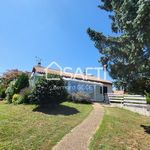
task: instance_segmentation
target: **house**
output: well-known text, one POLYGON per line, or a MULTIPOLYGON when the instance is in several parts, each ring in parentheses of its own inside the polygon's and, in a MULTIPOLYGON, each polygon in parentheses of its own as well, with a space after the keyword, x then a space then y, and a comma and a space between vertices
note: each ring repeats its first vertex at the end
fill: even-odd
POLYGON ((62 77, 65 81, 67 85, 67 91, 70 93, 75 93, 80 92, 84 93, 90 97, 91 101, 95 101, 100 102, 105 101, 103 100, 107 101, 107 97, 105 95, 108 93, 112 93, 112 82, 105 80, 103 80, 94 76, 82 74, 76 74, 68 72, 62 72, 59 70, 51 69, 47 69, 39 65, 34 67, 32 73, 32 77, 34 80, 34 82, 40 77, 46 74, 46 73, 51 74, 61 75, 62 77))

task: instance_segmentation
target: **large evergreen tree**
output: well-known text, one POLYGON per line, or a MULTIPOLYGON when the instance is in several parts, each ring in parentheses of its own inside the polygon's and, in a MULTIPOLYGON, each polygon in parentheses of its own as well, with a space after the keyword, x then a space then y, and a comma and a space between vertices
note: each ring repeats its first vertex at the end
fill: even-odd
POLYGON ((144 94, 145 91, 150 92, 150 12, 150 0, 101 0, 101 5, 98 7, 110 13, 109 17, 112 21, 112 31, 119 34, 119 36, 111 37, 113 36, 105 36, 102 32, 97 32, 89 28, 87 32, 91 38, 95 43, 96 47, 102 55, 101 56, 100 61, 103 65, 107 65, 107 69, 114 80, 115 80, 115 84, 118 89, 121 88, 128 92, 144 94))

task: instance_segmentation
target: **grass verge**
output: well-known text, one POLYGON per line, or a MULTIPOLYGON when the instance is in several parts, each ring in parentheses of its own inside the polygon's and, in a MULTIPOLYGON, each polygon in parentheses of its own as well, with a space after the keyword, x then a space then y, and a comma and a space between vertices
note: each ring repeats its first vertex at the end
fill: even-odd
POLYGON ((0 149, 8 149, 23 150, 21 149, 28 150, 30 149, 35 150, 39 149, 46 150, 50 150, 58 141, 74 127, 78 124, 89 114, 92 109, 92 105, 80 104, 75 104, 70 102, 66 102, 61 105, 58 107, 47 109, 46 111, 43 109, 38 109, 38 107, 34 105, 17 105, 5 104, 4 102, 0 102, 0 149))
POLYGON ((150 148, 150 117, 148 117, 142 116, 132 112, 118 108, 113 108, 105 107, 105 114, 102 123, 99 128, 91 142, 90 147, 91 150, 121 150, 132 149, 149 150, 150 148))

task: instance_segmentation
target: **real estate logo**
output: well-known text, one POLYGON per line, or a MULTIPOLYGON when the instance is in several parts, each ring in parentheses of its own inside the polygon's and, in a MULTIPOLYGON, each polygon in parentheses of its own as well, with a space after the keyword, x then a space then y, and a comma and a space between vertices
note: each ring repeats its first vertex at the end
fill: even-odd
POLYGON ((60 78, 55 77, 57 78, 50 78, 49 75, 50 74, 49 70, 52 69, 53 65, 54 66, 58 69, 59 73, 58 75, 62 76, 63 75, 63 71, 62 67, 56 62, 54 61, 52 62, 47 66, 45 70, 46 74, 46 79, 49 80, 60 80, 60 78))
POLYGON ((73 68, 68 66, 64 67, 63 67, 56 62, 54 61, 52 62, 47 66, 45 70, 46 74, 46 79, 49 80, 60 80, 60 78, 56 77, 53 78, 49 77, 49 74, 51 74, 51 70, 55 71, 52 73, 59 75, 59 76, 63 76, 66 75, 70 77, 68 78, 74 79, 79 78, 83 80, 87 80, 89 76, 93 77, 92 76, 90 72, 93 71, 97 72, 96 73, 94 77, 100 78, 100 75, 102 71, 104 75, 103 74, 103 79, 106 80, 106 66, 102 67, 88 67, 84 69, 84 71, 80 68, 82 67, 78 67, 76 68, 74 73, 71 72, 73 72, 73 68), (51 68, 53 68, 53 67, 57 68, 56 70, 51 68))

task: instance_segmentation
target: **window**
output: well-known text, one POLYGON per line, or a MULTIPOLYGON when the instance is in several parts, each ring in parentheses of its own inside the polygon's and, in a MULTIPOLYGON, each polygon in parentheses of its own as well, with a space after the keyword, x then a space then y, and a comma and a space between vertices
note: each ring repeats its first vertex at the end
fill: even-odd
POLYGON ((102 94, 102 87, 100 87, 100 94, 102 94))
POLYGON ((103 94, 104 94, 108 93, 108 89, 105 85, 103 88, 103 94))

